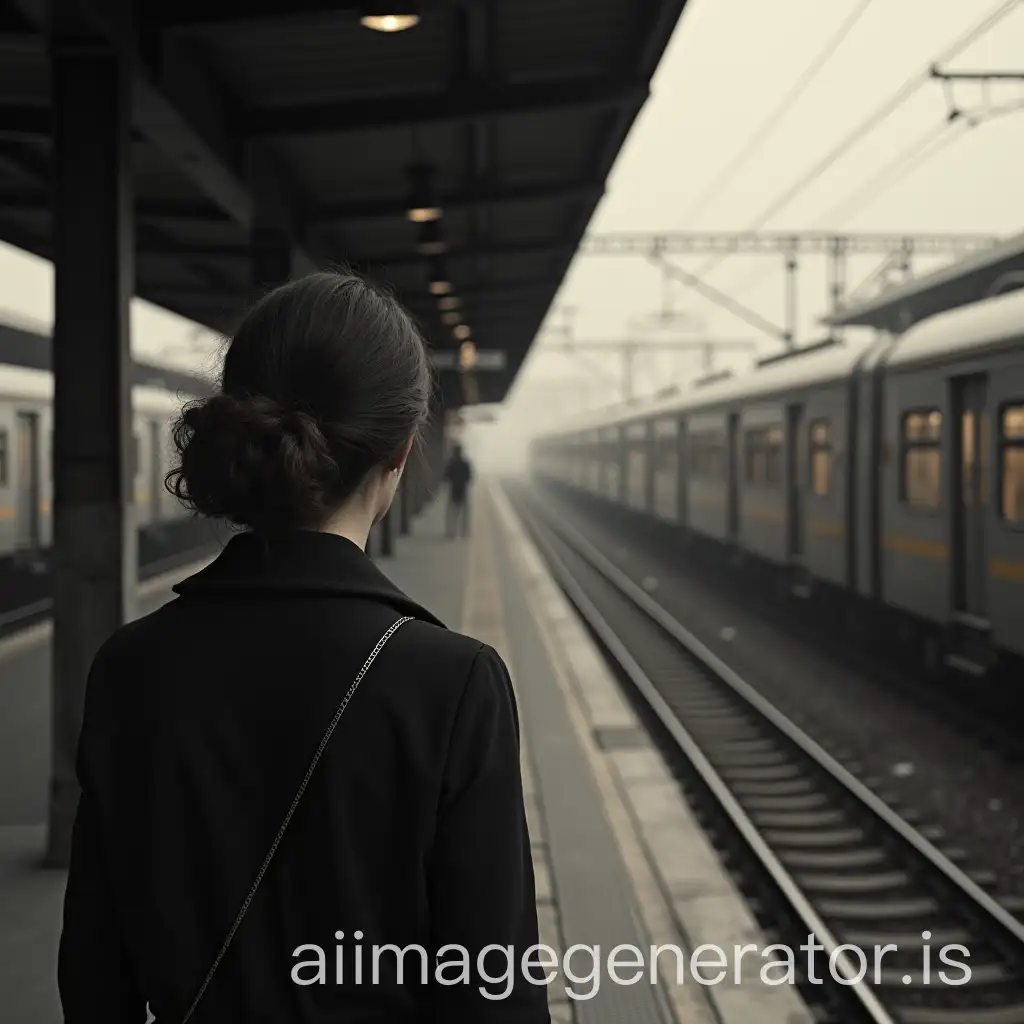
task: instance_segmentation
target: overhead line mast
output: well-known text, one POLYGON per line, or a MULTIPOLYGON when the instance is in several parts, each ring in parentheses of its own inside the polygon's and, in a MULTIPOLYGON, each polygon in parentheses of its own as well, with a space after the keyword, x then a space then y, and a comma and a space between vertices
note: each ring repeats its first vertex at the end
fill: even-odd
POLYGON ((849 255, 873 254, 882 256, 887 265, 897 266, 908 276, 914 256, 952 255, 954 259, 993 245, 1000 240, 994 235, 942 233, 837 233, 818 231, 774 232, 747 232, 671 232, 663 233, 623 232, 586 236, 579 250, 581 255, 604 256, 642 256, 652 262, 665 276, 679 280, 730 313, 791 349, 796 346, 797 304, 797 279, 800 256, 825 256, 828 260, 828 308, 837 313, 846 291, 849 255), (707 283, 698 275, 673 264, 667 256, 711 253, 723 257, 734 254, 783 257, 785 270, 785 324, 776 325, 746 305, 707 283))

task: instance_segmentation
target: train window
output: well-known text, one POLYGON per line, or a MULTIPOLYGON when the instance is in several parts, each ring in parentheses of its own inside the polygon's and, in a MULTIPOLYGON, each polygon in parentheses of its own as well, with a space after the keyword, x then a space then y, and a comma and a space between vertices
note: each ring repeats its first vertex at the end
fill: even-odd
POLYGON ((810 477, 812 492, 818 496, 828 496, 831 487, 832 443, 830 420, 820 419, 811 422, 809 429, 810 477))
POLYGON ((1004 407, 1002 414, 1002 440, 1014 443, 1024 443, 1024 404, 1004 407))
POLYGON ((941 452, 940 445, 942 422, 942 413, 938 410, 924 410, 906 413, 903 422, 902 449, 903 447, 901 499, 907 504, 934 508, 940 504, 941 490, 941 452))
POLYGON ((8 482, 8 436, 6 430, 0 430, 0 486, 7 486, 8 482))
POLYGON ((904 438, 907 443, 938 443, 941 435, 942 413, 938 410, 927 410, 907 413, 904 418, 904 438))
POLYGON ((656 438, 653 448, 655 461, 658 467, 667 466, 676 467, 678 460, 678 440, 677 436, 663 435, 656 438))
POLYGON ((1003 519, 1012 522, 1024 522, 1024 403, 1003 407, 1000 418, 1001 512, 1003 519))
POLYGON ((725 465, 723 437, 720 433, 696 433, 690 435, 690 450, 689 471, 694 478, 709 480, 723 480, 725 475, 724 469, 725 465))
POLYGON ((752 485, 772 487, 782 486, 783 478, 783 466, 782 449, 783 433, 781 425, 748 429, 745 433, 745 452, 746 482, 752 485))

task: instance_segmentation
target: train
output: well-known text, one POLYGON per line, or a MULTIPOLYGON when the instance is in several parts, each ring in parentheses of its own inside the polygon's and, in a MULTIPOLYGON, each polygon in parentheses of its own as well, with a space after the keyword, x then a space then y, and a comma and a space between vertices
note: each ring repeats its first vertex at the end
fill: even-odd
POLYGON ((1024 289, 933 315, 899 334, 879 333, 872 339, 844 342, 833 339, 761 361, 750 373, 703 381, 673 396, 586 415, 532 439, 528 459, 533 476, 663 525, 669 536, 706 542, 742 564, 764 569, 790 593, 835 609, 866 635, 882 630, 913 650, 927 670, 986 680, 1020 668, 1024 651, 1024 289))
MULTIPOLYGON (((0 557, 41 551, 52 543, 52 423, 53 375, 48 371, 2 364, 0 368, 0 557)), ((190 396, 149 386, 132 387, 133 435, 134 507, 138 526, 150 526, 179 520, 189 512, 163 488, 164 476, 170 467, 170 428, 190 396)))

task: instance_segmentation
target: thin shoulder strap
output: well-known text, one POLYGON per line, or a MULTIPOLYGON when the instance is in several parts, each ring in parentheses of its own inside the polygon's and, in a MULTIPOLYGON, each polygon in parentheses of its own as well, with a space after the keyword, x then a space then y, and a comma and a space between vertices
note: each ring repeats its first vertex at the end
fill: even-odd
POLYGON ((396 631, 413 617, 404 617, 392 625, 380 638, 360 669, 351 685, 341 700, 332 720, 328 726, 258 873, 229 931, 187 1013, 182 1019, 181 1024, 186 1024, 192 1017, 223 959, 266 873, 289 824, 340 719, 362 680, 383 648, 396 631))

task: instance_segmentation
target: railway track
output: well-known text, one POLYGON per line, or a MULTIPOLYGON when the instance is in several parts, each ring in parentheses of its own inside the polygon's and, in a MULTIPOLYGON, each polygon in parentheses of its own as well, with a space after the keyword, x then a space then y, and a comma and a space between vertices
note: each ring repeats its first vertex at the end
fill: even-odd
POLYGON ((956 851, 939 849, 926 827, 919 828, 901 816, 709 650, 533 492, 516 489, 509 494, 559 582, 632 688, 646 720, 653 720, 703 818, 726 825, 714 830, 725 855, 757 874, 774 898, 765 914, 782 922, 780 941, 813 934, 821 948, 814 973, 826 990, 818 996, 844 1024, 856 1017, 877 1024, 1024 1024, 1024 924, 983 887, 987 879, 972 876, 959 865, 956 851))
MULTIPOLYGON (((923 673, 916 657, 895 659, 891 650, 883 655, 867 638, 854 636, 844 624, 842 611, 829 603, 820 609, 813 600, 795 599, 792 594, 769 594, 763 580, 752 581, 745 571, 735 572, 736 564, 721 550, 710 549, 681 551, 669 549, 672 570, 683 574, 707 587, 807 646, 834 657, 840 649, 844 663, 875 679, 889 691, 898 692, 918 706, 927 707, 959 731, 1010 762, 1024 762, 1024 738, 1018 725, 1024 706, 1014 678, 973 690, 973 701, 963 701, 964 680, 950 673, 937 676, 923 673)), ((627 510, 612 508, 613 515, 624 515, 627 535, 651 525, 627 510)), ((585 515, 586 506, 572 493, 558 497, 570 507, 585 515)), ((647 533, 645 540, 671 536, 660 523, 656 534, 647 533)))

